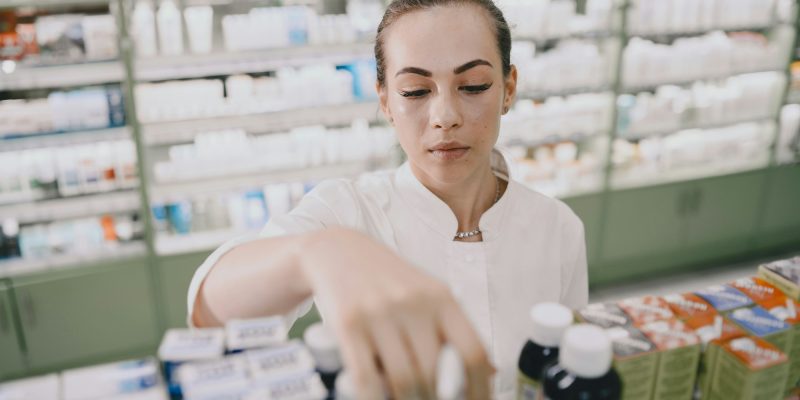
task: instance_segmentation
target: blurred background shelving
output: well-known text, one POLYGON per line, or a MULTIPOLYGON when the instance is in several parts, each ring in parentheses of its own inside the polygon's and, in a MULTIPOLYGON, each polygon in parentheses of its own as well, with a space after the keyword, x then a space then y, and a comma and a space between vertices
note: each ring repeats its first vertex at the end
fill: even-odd
MULTIPOLYGON (((0 357, 0 380, 137 354, 151 354, 164 328, 185 325, 185 296, 191 275, 213 249, 233 237, 256 234, 268 219, 289 211, 317 182, 397 166, 404 158, 375 98, 374 32, 385 6, 381 0, 316 1, 224 0, 7 0, 0 4, 0 246, 0 308, 15 303, 17 319, 0 316, 0 357), (136 330, 120 329, 135 322, 136 330)), ((499 144, 513 159, 516 179, 544 194, 562 199, 581 217, 585 226, 592 287, 697 269, 706 265, 800 248, 800 53, 797 42, 797 1, 789 0, 646 1, 642 0, 497 0, 512 28, 512 62, 519 68, 518 100, 502 120, 499 144)))

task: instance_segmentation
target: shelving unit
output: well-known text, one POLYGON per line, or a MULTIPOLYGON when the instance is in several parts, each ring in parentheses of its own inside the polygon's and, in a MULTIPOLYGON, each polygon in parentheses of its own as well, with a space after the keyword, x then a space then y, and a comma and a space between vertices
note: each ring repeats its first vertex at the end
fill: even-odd
MULTIPOLYGON (((58 273, 90 264, 125 270, 108 272, 122 288, 130 274, 137 279, 136 296, 164 303, 173 315, 184 309, 187 277, 212 250, 230 238, 255 231, 220 229, 172 235, 154 231, 151 212, 153 205, 194 196, 257 188, 273 183, 300 182, 355 176, 361 172, 391 166, 385 159, 317 166, 300 170, 260 171, 256 173, 199 178, 193 181, 157 182, 149 171, 170 146, 192 143, 199 133, 240 128, 251 135, 265 135, 307 125, 348 126, 356 117, 377 125, 386 122, 376 101, 176 121, 144 123, 136 114, 134 85, 143 83, 245 74, 259 74, 287 66, 301 66, 318 63, 340 63, 372 56, 373 43, 326 46, 310 46, 235 53, 215 52, 208 54, 135 59, 127 25, 122 23, 120 29, 121 52, 119 61, 36 67, 17 62, 12 73, 0 73, 0 92, 117 83, 124 88, 127 127, 0 139, 0 152, 132 138, 137 146, 141 186, 134 190, 2 206, 3 201, 24 201, 36 198, 0 199, 0 220, 10 215, 25 223, 82 217, 110 213, 138 211, 145 222, 145 239, 83 256, 60 256, 45 260, 0 261, 0 279, 7 279, 10 287, 31 285, 27 276, 56 276, 53 280, 67 279, 58 273)), ((777 246, 800 246, 800 218, 782 218, 781 210, 795 210, 800 201, 800 189, 781 190, 800 181, 800 165, 777 166, 769 157, 748 164, 623 176, 613 167, 614 139, 634 141, 653 136, 668 137, 679 129, 622 136, 618 128, 618 108, 613 100, 609 106, 610 124, 595 129, 548 136, 537 140, 510 140, 501 144, 534 148, 571 140, 581 146, 596 140, 607 144, 597 154, 599 161, 597 178, 556 193, 584 221, 592 284, 601 284, 689 267, 706 262, 773 249, 777 246)), ((619 40, 619 50, 607 55, 613 73, 608 85, 534 93, 519 93, 517 99, 539 101, 578 94, 611 92, 615 101, 620 95, 654 91, 663 84, 689 87, 697 81, 713 81, 748 72, 683 81, 623 88, 621 66, 625 43, 634 36, 664 41, 707 33, 691 32, 633 35, 626 30, 625 4, 619 4, 619 25, 606 32, 592 32, 545 39, 528 39, 545 52, 565 39, 619 40)), ((0 8, 28 7, 109 6, 113 13, 130 12, 130 0, 5 0, 0 8)), ((145 327, 159 333, 171 323, 143 304, 140 311, 145 327)), ((734 119, 716 124, 684 126, 680 129, 718 129, 744 122, 776 121, 778 116, 768 115, 761 118, 734 119)), ((766 31, 771 27, 755 26, 723 31, 766 31)), ((17 369, 4 376, 0 368, 0 379, 26 373, 17 369)), ((123 23, 130 16, 115 14, 123 23)), ((774 147, 764 149, 767 156, 775 151, 774 147)), ((171 314, 169 321, 183 321, 171 314)), ((77 363, 78 358, 58 363, 77 363)), ((789 68, 769 70, 786 72, 789 68)), ((216 0, 202 0, 205 5, 216 0)))

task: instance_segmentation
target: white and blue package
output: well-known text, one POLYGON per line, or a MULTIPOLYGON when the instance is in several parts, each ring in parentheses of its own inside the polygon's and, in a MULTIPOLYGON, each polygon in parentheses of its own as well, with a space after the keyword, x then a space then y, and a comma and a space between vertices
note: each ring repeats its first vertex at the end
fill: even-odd
POLYGON ((275 400, 322 400, 326 398, 327 392, 318 374, 313 372, 303 372, 286 375, 274 376, 269 376, 255 379, 253 383, 254 390, 246 397, 246 400, 260 400, 264 399, 275 400))
POLYGON ((227 341, 227 348, 232 351, 277 345, 286 342, 288 331, 285 321, 283 317, 278 316, 257 319, 237 320, 231 320, 227 322, 225 326, 227 341))
POLYGON ((746 295, 737 289, 728 285, 716 285, 697 291, 696 294, 707 301, 719 312, 724 312, 735 309, 748 306, 753 304, 753 301, 746 295))
POLYGON ((216 360, 185 363, 178 367, 175 373, 183 396, 185 400, 204 399, 215 395, 242 393, 248 390, 250 383, 246 359, 241 353, 216 360))
POLYGON ((223 356, 225 348, 225 331, 220 328, 208 328, 206 329, 171 329, 167 331, 158 349, 158 355, 164 364, 164 371, 171 395, 180 395, 180 387, 175 376, 175 371, 183 362, 218 359, 223 356))
POLYGON ((315 367, 314 359, 306 347, 298 340, 294 340, 286 344, 275 347, 249 351, 243 353, 247 358, 251 373, 254 378, 259 377, 277 376, 314 371, 315 367))
POLYGON ((115 396, 143 392, 161 385, 161 381, 157 361, 151 357, 143 359, 112 363, 69 370, 62 372, 62 388, 64 400, 79 400, 91 398, 110 398, 115 396))

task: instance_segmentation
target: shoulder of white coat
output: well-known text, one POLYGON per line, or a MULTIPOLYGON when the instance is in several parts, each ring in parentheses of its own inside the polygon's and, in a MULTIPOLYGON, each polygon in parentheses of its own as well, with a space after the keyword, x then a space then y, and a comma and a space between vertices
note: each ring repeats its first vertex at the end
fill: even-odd
POLYGON ((317 184, 307 195, 316 198, 332 210, 345 225, 354 222, 360 217, 360 209, 368 203, 382 204, 388 201, 391 190, 391 183, 394 171, 392 170, 363 173, 355 178, 338 178, 324 180, 317 184))
POLYGON ((545 214, 552 218, 552 221, 562 227, 564 233, 572 235, 582 233, 583 229, 583 223, 577 215, 566 203, 559 199, 547 196, 517 181, 512 180, 511 182, 516 185, 516 189, 520 194, 523 204, 529 204, 541 210, 545 214))

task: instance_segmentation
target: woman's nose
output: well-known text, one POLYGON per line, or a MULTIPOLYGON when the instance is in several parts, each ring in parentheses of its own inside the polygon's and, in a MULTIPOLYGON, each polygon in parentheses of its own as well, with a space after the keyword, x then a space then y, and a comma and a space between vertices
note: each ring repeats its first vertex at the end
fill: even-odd
POLYGON ((436 129, 440 129, 449 130, 460 126, 462 123, 460 110, 458 109, 457 100, 452 97, 452 95, 441 92, 431 101, 430 118, 431 126, 436 129))

